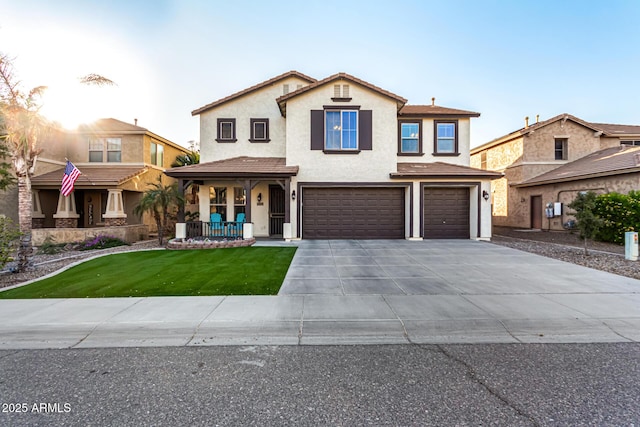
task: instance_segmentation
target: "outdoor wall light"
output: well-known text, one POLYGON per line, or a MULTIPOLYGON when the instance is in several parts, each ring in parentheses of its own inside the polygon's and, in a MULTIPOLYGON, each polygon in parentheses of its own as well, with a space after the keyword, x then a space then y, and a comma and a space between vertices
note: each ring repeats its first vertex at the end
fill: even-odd
POLYGON ((482 196, 486 202, 487 201, 489 200, 489 193, 485 190, 483 190, 482 195, 482 196))
POLYGON ((257 201, 260 202, 262 201, 262 194, 260 193, 258 193, 257 197, 257 201))
POLYGON ((293 200, 297 199, 296 198, 296 192, 294 189, 291 194, 292 201, 293 200))

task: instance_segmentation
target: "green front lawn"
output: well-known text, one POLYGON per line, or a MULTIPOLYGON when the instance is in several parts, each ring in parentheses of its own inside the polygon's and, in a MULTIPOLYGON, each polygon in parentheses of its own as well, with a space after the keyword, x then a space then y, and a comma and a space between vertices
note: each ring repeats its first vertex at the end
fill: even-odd
POLYGON ((109 255, 82 263, 53 277, 0 293, 0 299, 54 298, 178 296, 245 295, 275 295, 279 291, 296 249, 292 247, 242 247, 225 249, 162 251, 142 251, 109 255))

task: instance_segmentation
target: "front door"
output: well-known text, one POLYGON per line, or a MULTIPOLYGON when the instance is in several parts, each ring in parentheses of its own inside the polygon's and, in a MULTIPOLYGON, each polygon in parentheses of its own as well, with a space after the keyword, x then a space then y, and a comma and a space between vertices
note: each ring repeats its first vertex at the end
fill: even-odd
POLYGON ((84 191, 84 222, 84 227, 87 228, 96 227, 97 223, 101 223, 101 209, 102 205, 101 198, 101 193, 89 191, 84 191))
POLYGON ((269 185, 269 233, 270 237, 283 237, 283 227, 285 216, 285 207, 286 197, 284 189, 279 185, 269 185))
POLYGON ((531 196, 531 229, 542 229, 542 196, 531 196))

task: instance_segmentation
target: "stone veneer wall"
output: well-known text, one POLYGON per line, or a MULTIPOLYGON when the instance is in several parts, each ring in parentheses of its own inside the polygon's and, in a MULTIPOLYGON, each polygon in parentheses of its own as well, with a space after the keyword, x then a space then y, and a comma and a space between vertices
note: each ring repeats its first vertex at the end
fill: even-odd
POLYGON ((127 218, 104 218, 104 220, 105 226, 109 227, 118 226, 122 226, 126 225, 127 218))
POLYGON ((167 249, 181 250, 226 248, 237 247, 244 247, 253 245, 256 241, 255 237, 249 239, 227 240, 217 241, 213 240, 209 241, 207 240, 185 239, 173 239, 168 242, 167 249))
POLYGON ((55 227, 58 228, 77 228, 78 224, 78 219, 76 218, 55 218, 55 227))
POLYGON ((146 225, 142 224, 131 225, 116 227, 75 228, 45 228, 32 230, 32 245, 37 247, 42 245, 47 238, 51 238, 54 243, 73 243, 78 242, 101 235, 106 235, 116 237, 129 243, 133 243, 142 240, 148 240, 148 229, 146 225))
POLYGON ((43 218, 32 218, 32 229, 39 229, 44 228, 45 219, 43 218))

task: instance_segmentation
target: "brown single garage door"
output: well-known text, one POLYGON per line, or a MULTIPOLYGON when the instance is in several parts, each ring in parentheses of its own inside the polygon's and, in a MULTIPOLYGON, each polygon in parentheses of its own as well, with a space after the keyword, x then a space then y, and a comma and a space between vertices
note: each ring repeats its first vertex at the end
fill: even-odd
POLYGON ((424 187, 424 238, 429 239, 470 239, 470 224, 469 220, 470 198, 469 188, 445 187, 424 187))
POLYGON ((304 188, 302 192, 302 237, 306 239, 401 239, 405 237, 405 218, 404 187, 387 188, 373 187, 357 188, 327 187, 325 188, 304 188))

